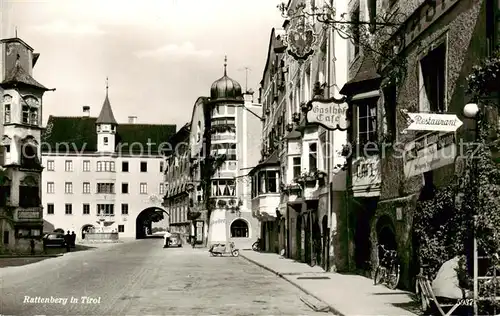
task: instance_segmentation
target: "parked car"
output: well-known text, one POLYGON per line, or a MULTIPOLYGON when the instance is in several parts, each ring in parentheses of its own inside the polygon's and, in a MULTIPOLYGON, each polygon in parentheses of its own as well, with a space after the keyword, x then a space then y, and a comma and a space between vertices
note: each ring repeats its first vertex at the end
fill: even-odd
POLYGON ((43 236, 43 242, 44 246, 49 247, 63 247, 66 245, 64 237, 64 234, 58 233, 51 233, 43 236))
POLYGON ((182 247, 182 241, 181 237, 179 233, 171 233, 169 246, 172 247, 182 247))

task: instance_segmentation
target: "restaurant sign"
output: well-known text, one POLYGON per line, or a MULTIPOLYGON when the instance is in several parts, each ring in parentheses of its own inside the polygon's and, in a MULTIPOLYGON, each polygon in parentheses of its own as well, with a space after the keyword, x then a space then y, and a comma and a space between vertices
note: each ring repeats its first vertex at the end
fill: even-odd
POLYGON ((339 99, 332 98, 323 100, 319 99, 314 99, 308 102, 307 107, 307 123, 315 123, 320 125, 329 130, 346 130, 350 124, 347 115, 348 109, 348 105, 345 99, 339 99))
POLYGON ((404 152, 404 173, 406 177, 412 177, 453 163, 455 159, 457 152, 456 137, 454 132, 449 133, 431 132, 412 141, 405 145, 404 152))

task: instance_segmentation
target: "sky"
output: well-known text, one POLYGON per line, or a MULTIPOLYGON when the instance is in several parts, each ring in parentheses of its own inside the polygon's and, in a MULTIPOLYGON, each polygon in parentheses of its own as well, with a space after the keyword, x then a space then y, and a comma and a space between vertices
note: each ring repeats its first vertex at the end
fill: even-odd
POLYGON ((256 91, 253 98, 257 101, 259 84, 266 60, 271 28, 281 27, 283 20, 277 7, 279 0, 76 0, 0 0, 0 38, 14 37, 17 27, 17 36, 29 44, 40 56, 34 69, 34 78, 48 88, 56 88, 56 92, 46 92, 43 102, 44 122, 52 115, 61 116, 78 116, 82 114, 82 106, 90 105, 92 117, 98 115, 105 97, 106 77, 109 77, 109 97, 117 122, 126 123, 128 116, 137 116, 137 123, 164 124, 176 124, 179 128, 190 120, 194 103, 199 96, 209 96, 211 83, 223 76, 224 55, 228 58, 228 76, 238 81, 245 90, 246 66, 248 69, 248 88, 256 91))

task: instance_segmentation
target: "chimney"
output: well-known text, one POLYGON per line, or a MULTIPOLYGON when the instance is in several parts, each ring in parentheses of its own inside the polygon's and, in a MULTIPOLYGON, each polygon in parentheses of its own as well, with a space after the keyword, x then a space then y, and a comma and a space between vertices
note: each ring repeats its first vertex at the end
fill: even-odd
POLYGON ((253 97, 254 91, 251 89, 249 90, 243 95, 245 103, 252 103, 253 101, 253 97))
POLYGON ((83 106, 83 116, 86 117, 90 117, 90 106, 83 106))
POLYGON ((129 124, 135 124, 137 120, 137 116, 129 116, 128 119, 129 124))

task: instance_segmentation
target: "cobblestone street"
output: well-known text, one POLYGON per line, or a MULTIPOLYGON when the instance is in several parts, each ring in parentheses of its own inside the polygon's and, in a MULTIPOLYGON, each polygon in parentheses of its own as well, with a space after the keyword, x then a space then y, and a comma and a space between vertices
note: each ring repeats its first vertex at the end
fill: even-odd
POLYGON ((317 315, 300 300, 301 292, 287 282, 241 258, 223 257, 210 257, 206 249, 177 248, 163 249, 161 239, 135 241, 94 250, 67 254, 63 257, 45 260, 37 263, 21 267, 0 268, 1 288, 0 314, 5 315, 160 315, 272 315, 317 315), (36 302, 53 297, 52 303, 36 302), (63 298, 60 302, 53 301, 58 298, 63 298), (92 299, 82 299, 83 295, 92 299))

